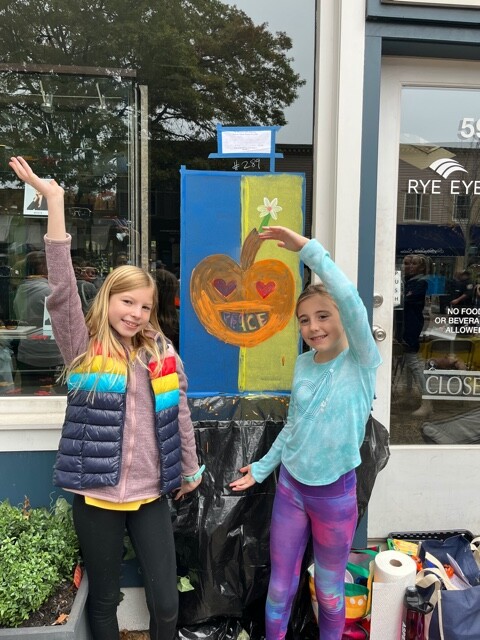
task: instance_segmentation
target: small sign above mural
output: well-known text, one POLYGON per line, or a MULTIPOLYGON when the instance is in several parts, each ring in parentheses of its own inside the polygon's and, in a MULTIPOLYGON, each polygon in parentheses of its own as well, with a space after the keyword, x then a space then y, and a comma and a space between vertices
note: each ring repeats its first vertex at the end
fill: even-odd
POLYGON ((272 131, 269 129, 248 130, 244 131, 237 129, 223 129, 220 134, 222 139, 221 146, 223 155, 233 155, 238 157, 238 154, 257 154, 261 153, 270 155, 272 147, 272 131))
POLYGON ((276 134, 281 127, 277 126, 225 127, 221 124, 217 124, 217 153, 213 153, 209 154, 209 158, 270 158, 270 172, 275 172, 275 158, 283 158, 283 153, 275 153, 276 138, 276 134))

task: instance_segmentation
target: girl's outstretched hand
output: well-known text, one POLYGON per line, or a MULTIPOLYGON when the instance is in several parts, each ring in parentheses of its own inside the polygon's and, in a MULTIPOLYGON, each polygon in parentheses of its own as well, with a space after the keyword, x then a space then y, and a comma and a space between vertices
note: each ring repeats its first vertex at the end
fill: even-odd
POLYGON ((183 481, 180 488, 176 490, 174 500, 176 501, 182 499, 185 495, 185 494, 189 493, 193 491, 200 485, 202 481, 202 477, 200 477, 195 481, 191 482, 183 481))
POLYGON ((230 483, 230 488, 234 491, 241 491, 249 488, 253 486, 256 482, 251 473, 251 465, 243 467, 239 471, 245 475, 230 483))
POLYGON ((57 196, 63 197, 64 190, 53 180, 47 181, 40 178, 35 174, 28 163, 20 156, 16 157, 12 157, 9 162, 9 166, 13 169, 19 179, 31 186, 48 200, 57 196))
POLYGON ((268 226, 263 229, 259 236, 262 240, 266 240, 270 239, 278 241, 278 246, 295 252, 299 251, 308 241, 308 239, 292 230, 281 226, 268 226))

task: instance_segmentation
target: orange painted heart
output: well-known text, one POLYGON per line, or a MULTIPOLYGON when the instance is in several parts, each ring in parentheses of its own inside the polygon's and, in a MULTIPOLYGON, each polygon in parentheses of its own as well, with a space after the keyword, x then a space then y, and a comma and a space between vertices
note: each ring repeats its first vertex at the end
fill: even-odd
POLYGON ((244 241, 239 264, 230 257, 222 254, 209 255, 193 269, 190 284, 190 295, 193 307, 201 323, 208 332, 224 342, 243 347, 252 347, 258 345, 286 327, 293 313, 295 302, 295 281, 292 273, 288 266, 279 260, 269 259, 254 262, 261 241, 255 228, 244 241))
POLYGON ((265 299, 267 297, 274 291, 276 286, 275 282, 271 281, 267 283, 263 283, 262 281, 258 281, 256 284, 256 288, 261 297, 265 299))

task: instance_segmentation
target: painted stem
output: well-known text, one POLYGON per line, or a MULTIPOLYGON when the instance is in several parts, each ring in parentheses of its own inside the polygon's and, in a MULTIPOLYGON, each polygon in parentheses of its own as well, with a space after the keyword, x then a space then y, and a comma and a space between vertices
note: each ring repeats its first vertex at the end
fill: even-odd
POLYGON ((243 244, 240 257, 240 263, 243 270, 246 270, 254 263, 256 255, 263 241, 259 238, 258 231, 254 228, 249 234, 246 238, 243 244))
POLYGON ((265 226, 268 226, 268 224, 270 221, 271 216, 268 213, 262 220, 258 231, 259 234, 265 226))

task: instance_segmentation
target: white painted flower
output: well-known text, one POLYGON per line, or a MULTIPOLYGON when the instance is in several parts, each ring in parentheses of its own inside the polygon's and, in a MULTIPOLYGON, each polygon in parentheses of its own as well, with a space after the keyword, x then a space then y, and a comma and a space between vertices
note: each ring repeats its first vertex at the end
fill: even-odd
POLYGON ((264 204, 257 207, 257 209, 260 213, 260 218, 263 218, 267 216, 271 216, 275 220, 277 220, 277 214, 282 211, 282 207, 278 205, 278 198, 274 198, 271 202, 266 196, 264 199, 264 204))

